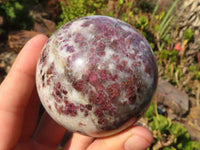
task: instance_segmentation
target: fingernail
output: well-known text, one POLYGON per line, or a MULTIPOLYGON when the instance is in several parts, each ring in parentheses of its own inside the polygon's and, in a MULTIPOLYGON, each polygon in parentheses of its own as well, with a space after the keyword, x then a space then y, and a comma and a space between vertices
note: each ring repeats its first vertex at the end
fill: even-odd
POLYGON ((138 135, 134 135, 129 138, 128 139, 125 143, 124 146, 125 150, 144 150, 148 148, 151 144, 148 140, 143 137, 142 137, 138 135))

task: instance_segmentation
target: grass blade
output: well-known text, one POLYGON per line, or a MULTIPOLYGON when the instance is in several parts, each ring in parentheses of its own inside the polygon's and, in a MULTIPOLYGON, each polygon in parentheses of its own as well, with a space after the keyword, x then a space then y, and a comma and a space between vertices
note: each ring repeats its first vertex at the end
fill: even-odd
POLYGON ((175 17, 173 16, 171 16, 167 21, 162 28, 159 29, 159 35, 161 38, 166 31, 166 30, 170 25, 171 27, 171 24, 174 20, 175 17))
POLYGON ((156 6, 155 7, 152 15, 155 16, 156 13, 158 9, 160 4, 160 0, 158 0, 156 6))
POLYGON ((161 29, 162 29, 169 17, 176 5, 179 1, 180 0, 176 0, 172 5, 164 18, 161 23, 160 28, 161 29))

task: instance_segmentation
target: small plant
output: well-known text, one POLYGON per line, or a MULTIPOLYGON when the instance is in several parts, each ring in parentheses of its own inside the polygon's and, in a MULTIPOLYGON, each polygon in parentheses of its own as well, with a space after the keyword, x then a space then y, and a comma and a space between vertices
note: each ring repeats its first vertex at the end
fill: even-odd
POLYGON ((61 21, 58 24, 58 28, 65 23, 72 20, 80 17, 92 15, 96 15, 99 9, 103 9, 101 8, 105 5, 103 5, 105 2, 105 0, 94 0, 96 1, 88 0, 69 0, 65 1, 61 1, 60 5, 61 5, 62 12, 60 16, 61 21))
POLYGON ((163 66, 168 66, 170 64, 177 64, 179 60, 178 51, 176 50, 168 51, 170 50, 165 49, 159 52, 157 51, 155 52, 158 57, 158 64, 162 65, 163 66))
POLYGON ((183 57, 185 53, 186 47, 189 41, 192 40, 194 34, 191 28, 187 28, 189 29, 185 30, 183 34, 184 38, 183 47, 182 45, 183 49, 181 53, 182 58, 183 57))
POLYGON ((154 109, 155 104, 153 101, 146 112, 145 111, 144 117, 149 120, 149 121, 153 119, 154 114, 155 110, 154 109))
POLYGON ((188 28, 188 29, 184 31, 184 39, 188 41, 190 41, 192 38, 194 34, 194 33, 191 28, 188 28))
POLYGON ((199 150, 200 148, 200 141, 197 143, 191 140, 186 128, 184 128, 181 124, 172 122, 171 119, 165 117, 159 114, 158 113, 155 106, 156 106, 154 102, 153 102, 145 114, 144 117, 148 120, 150 128, 154 136, 154 143, 150 149, 155 149, 174 150, 199 150))
POLYGON ((32 4, 37 2, 35 1, 30 1, 32 2, 25 0, 21 1, 15 0, 9 0, 5 1, 0 1, 0 13, 3 17, 5 19, 4 23, 5 21, 4 27, 3 25, 2 30, 7 31, 5 30, 14 29, 31 29, 31 28, 33 24, 32 19, 29 15, 29 9, 32 5, 32 4))
POLYGON ((141 29, 142 32, 143 30, 144 32, 145 28, 146 30, 149 24, 148 18, 144 16, 140 16, 138 21, 135 25, 135 27, 141 29))
POLYGON ((188 70, 193 73, 193 76, 192 76, 194 80, 200 80, 200 71, 198 70, 198 66, 194 65, 192 65, 188 67, 188 70))
POLYGON ((156 14, 156 13, 158 9, 160 4, 160 0, 158 0, 156 7, 154 9, 153 14, 151 20, 152 26, 156 31, 156 36, 155 36, 157 39, 157 44, 159 51, 163 50, 164 47, 171 42, 170 35, 170 30, 172 29, 174 21, 176 20, 176 16, 172 14, 175 7, 179 1, 180 0, 175 0, 171 7, 170 8, 167 12, 164 11, 157 15, 156 14))
POLYGON ((180 124, 176 123, 172 123, 170 119, 168 118, 166 118, 161 115, 158 115, 153 117, 153 121, 150 124, 150 126, 154 134, 155 141, 157 144, 157 149, 159 149, 158 146, 161 148, 168 149, 172 149, 186 150, 191 149, 198 150, 200 147, 200 145, 199 145, 192 141, 191 140, 186 128, 185 128, 180 124))

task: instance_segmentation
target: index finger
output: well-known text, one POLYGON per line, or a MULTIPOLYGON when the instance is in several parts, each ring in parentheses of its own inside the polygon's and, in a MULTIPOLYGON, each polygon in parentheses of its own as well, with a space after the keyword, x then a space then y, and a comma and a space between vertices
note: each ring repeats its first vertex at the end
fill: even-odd
POLYGON ((20 108, 19 112, 20 111, 22 111, 21 108, 25 108, 24 107, 27 103, 26 99, 30 96, 32 91, 35 84, 35 75, 36 63, 39 56, 42 48, 47 39, 46 37, 42 35, 38 35, 27 42, 27 43, 21 51, 15 61, 9 73, 3 82, 0 87, 0 109, 3 109, 17 111, 19 110, 15 110, 20 108))
POLYGON ((16 143, 21 133, 23 122, 24 116, 24 112, 29 101, 30 96, 31 96, 35 86, 35 75, 36 63, 41 51, 43 46, 47 40, 47 37, 43 35, 38 35, 31 39, 24 47, 19 54, 11 69, 9 73, 5 79, 2 83, 0 87, 0 139, 1 143, 0 145, 0 149, 7 149, 7 145, 11 146, 16 143))

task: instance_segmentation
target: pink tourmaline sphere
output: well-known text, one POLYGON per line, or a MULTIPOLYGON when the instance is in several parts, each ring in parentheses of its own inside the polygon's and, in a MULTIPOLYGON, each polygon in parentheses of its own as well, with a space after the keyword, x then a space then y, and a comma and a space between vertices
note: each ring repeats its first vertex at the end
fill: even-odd
POLYGON ((108 136, 121 131, 134 124, 142 115, 149 105, 155 91, 157 84, 158 75, 156 59, 150 46, 143 36, 139 33, 130 25, 120 20, 105 16, 89 16, 74 20, 65 24, 52 35, 44 47, 40 58, 37 65, 36 78, 37 90, 42 103, 46 110, 53 119, 61 125, 73 132, 79 132, 90 136, 97 137, 108 136))

